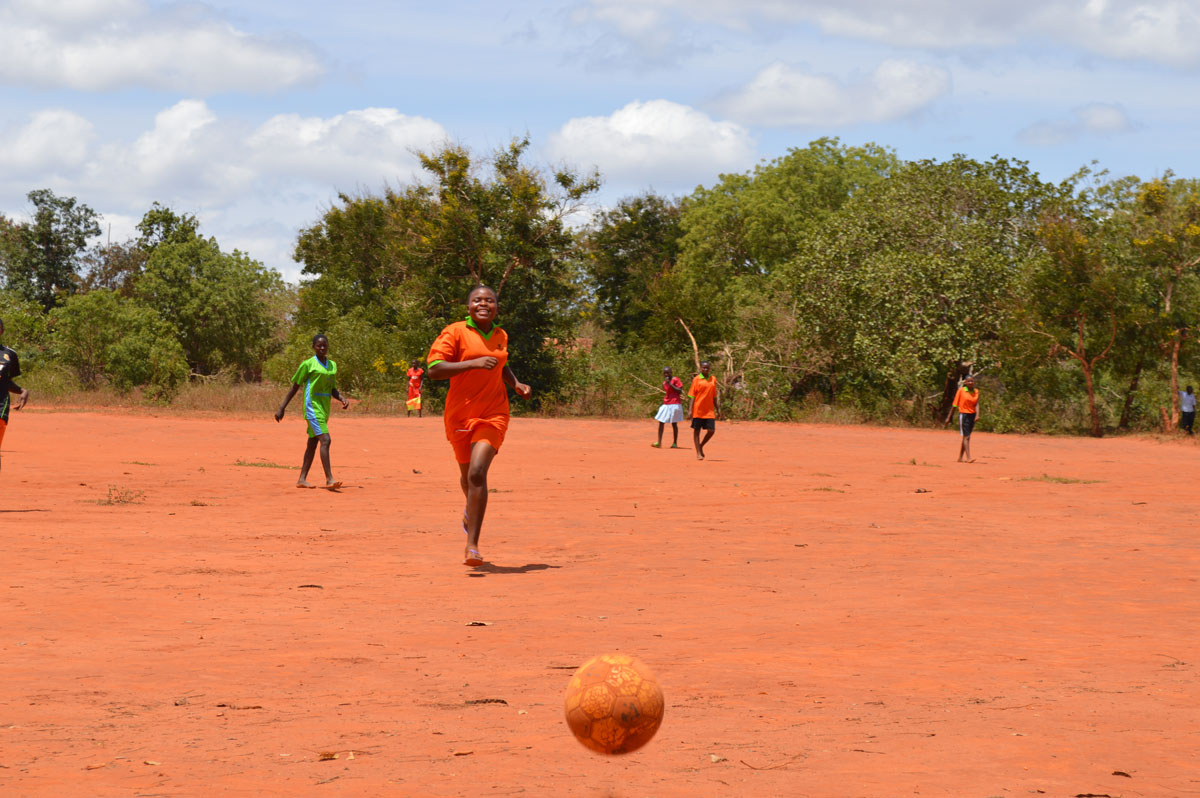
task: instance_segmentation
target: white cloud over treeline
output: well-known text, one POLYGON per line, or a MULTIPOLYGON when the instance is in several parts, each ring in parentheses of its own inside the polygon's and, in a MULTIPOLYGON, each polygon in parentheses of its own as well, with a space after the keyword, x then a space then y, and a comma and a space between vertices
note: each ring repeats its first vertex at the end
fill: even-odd
POLYGON ((202 96, 225 91, 273 91, 313 82, 327 71, 313 46, 294 38, 272 38, 243 32, 202 5, 187 3, 153 5, 145 0, 5 0, 0 3, 0 84, 39 88, 103 91, 130 88, 147 88, 202 96))

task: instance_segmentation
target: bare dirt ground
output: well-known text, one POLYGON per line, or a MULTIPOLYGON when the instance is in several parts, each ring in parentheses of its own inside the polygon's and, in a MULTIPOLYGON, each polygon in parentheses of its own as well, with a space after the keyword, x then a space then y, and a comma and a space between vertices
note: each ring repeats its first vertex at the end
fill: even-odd
POLYGON ((13 413, 0 476, 0 796, 384 796, 388 795, 671 796, 1200 796, 1200 544, 1200 449, 1188 442, 976 435, 974 465, 958 465, 955 432, 722 423, 703 463, 689 449, 652 450, 654 422, 515 420, 493 471, 481 569, 463 568, 457 471, 438 418, 386 419, 337 414, 332 423, 335 473, 349 484, 338 494, 292 488, 305 437, 301 420, 41 412, 13 413), (667 696, 666 718, 655 740, 636 754, 608 759, 585 750, 565 729, 561 698, 571 671, 590 656, 613 649, 633 653, 655 669, 667 696))

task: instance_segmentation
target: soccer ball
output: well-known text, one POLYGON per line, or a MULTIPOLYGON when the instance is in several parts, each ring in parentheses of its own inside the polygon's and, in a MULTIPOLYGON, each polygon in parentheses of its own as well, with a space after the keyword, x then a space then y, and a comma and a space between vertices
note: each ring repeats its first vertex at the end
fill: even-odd
POLYGON ((646 744, 655 734, 661 723, 664 710, 663 694, 652 671, 636 658, 623 654, 613 653, 596 656, 577 670, 570 680, 566 691, 565 710, 567 724, 578 740, 593 751, 605 754, 622 754, 634 751, 646 744))

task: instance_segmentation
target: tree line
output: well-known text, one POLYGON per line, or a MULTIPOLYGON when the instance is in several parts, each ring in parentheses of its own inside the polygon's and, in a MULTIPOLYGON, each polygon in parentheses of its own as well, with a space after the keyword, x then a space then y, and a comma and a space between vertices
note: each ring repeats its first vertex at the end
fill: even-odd
POLYGON ((849 146, 827 137, 677 198, 648 192, 625 199, 578 227, 571 222, 592 207, 601 176, 568 168, 542 169, 528 163, 528 139, 517 140, 482 159, 455 145, 420 155, 426 179, 374 193, 341 196, 297 237, 295 256, 304 277, 295 288, 258 262, 201 235, 197 218, 154 204, 130 241, 87 247, 100 230, 94 210, 46 190, 30 192, 30 221, 0 220, 0 315, 8 324, 7 341, 36 369, 68 369, 82 387, 114 386, 166 401, 188 379, 286 380, 316 331, 328 333, 345 387, 356 392, 401 391, 405 371, 446 323, 462 317, 467 289, 482 281, 497 290, 514 363, 547 410, 596 414, 641 412, 656 403, 657 376, 664 364, 686 371, 699 354, 713 363, 729 415, 782 420, 832 413, 921 424, 944 416, 961 377, 975 374, 987 407, 981 426, 995 430, 1065 432, 1172 428, 1178 417, 1178 391, 1194 363, 1194 321, 1200 314, 1200 181, 1175 176, 1114 178, 1089 166, 1060 183, 1045 181, 1024 162, 1004 158, 905 161, 878 145, 849 146))

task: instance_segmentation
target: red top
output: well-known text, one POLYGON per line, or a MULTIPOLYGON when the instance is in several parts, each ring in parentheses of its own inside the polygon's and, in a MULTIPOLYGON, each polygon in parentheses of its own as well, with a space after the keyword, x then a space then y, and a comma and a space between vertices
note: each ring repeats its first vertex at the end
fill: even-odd
POLYGON ((408 382, 408 398, 415 398, 421 396, 421 379, 425 371, 417 365, 407 370, 408 382))
POLYGON ((681 399, 683 388, 683 382, 677 377, 672 377, 672 379, 663 383, 663 389, 665 393, 664 404, 670 405, 675 404, 681 404, 681 399))

